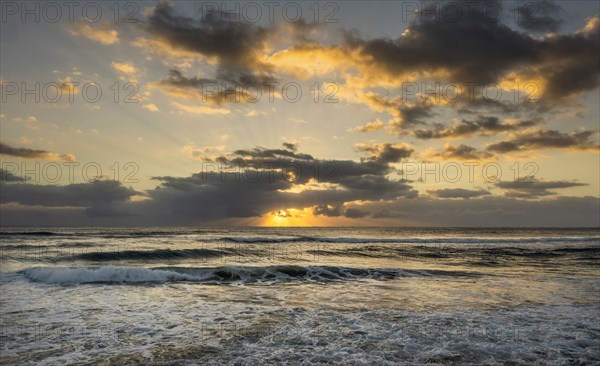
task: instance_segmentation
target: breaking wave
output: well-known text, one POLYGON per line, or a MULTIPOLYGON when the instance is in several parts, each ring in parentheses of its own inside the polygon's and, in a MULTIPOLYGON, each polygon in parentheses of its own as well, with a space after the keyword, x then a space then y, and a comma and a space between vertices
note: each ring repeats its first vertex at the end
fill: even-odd
POLYGON ((320 282, 367 279, 390 279, 402 277, 435 276, 451 276, 455 277, 478 276, 478 272, 424 270, 376 269, 327 266, 305 266, 286 265, 282 266, 249 267, 245 266, 203 267, 199 268, 173 267, 144 268, 107 266, 92 268, 72 268, 38 267, 31 268, 21 271, 25 277, 32 281, 53 284, 116 283, 155 283, 178 282, 194 282, 214 284, 279 282, 299 281, 320 282))

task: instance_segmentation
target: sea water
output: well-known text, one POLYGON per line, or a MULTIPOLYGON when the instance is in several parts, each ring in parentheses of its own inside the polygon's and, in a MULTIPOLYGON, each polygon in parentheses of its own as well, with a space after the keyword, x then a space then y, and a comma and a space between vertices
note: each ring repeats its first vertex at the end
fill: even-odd
POLYGON ((428 364, 515 365, 583 365, 600 364, 600 229, 474 229, 362 228, 13 228, 0 229, 0 365, 33 365, 98 364, 111 365, 424 365, 428 364))

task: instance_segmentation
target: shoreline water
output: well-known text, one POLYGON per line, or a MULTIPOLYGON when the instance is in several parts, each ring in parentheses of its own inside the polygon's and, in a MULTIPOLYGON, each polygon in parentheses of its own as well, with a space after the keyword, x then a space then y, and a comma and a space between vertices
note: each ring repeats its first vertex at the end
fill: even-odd
POLYGON ((164 364, 251 365, 277 364, 304 365, 523 364, 592 364, 600 361, 600 327, 596 325, 599 303, 600 229, 506 229, 493 233, 490 229, 304 228, 176 228, 135 228, 116 230, 70 228, 46 229, 1 228, 0 304, 2 345, 0 360, 3 364, 164 364))

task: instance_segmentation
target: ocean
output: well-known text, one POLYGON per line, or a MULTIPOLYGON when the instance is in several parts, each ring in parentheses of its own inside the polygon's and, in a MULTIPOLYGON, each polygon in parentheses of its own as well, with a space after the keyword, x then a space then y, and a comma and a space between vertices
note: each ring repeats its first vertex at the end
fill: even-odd
POLYGON ((454 365, 600 365, 600 229, 314 228, 5 228, 0 229, 1 365, 454 365))

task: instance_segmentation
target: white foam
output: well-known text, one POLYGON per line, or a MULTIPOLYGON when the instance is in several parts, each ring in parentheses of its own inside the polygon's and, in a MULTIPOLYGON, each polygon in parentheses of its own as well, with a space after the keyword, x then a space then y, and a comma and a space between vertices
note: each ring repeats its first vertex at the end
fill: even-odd
POLYGON ((125 283, 148 282, 158 282, 179 281, 194 280, 198 279, 190 275, 164 270, 154 270, 141 268, 105 266, 97 268, 62 268, 40 267, 30 268, 23 271, 24 275, 31 280, 38 282, 51 283, 71 284, 82 283, 97 283, 118 282, 125 283))
POLYGON ((292 281, 333 281, 367 279, 388 279, 409 276, 430 276, 434 275, 445 276, 465 275, 463 273, 455 272, 415 270, 383 269, 324 266, 305 266, 284 265, 280 266, 268 266, 262 267, 242 266, 204 267, 195 268, 191 267, 169 267, 149 268, 106 266, 95 268, 34 267, 21 271, 30 281, 56 284, 109 283, 144 283, 148 282, 159 283, 182 281, 199 282, 217 284, 292 281))

